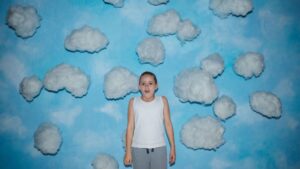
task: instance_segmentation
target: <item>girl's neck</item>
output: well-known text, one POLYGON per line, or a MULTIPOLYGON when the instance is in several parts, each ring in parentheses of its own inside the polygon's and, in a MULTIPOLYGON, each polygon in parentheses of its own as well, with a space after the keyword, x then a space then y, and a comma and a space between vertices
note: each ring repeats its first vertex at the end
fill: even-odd
POLYGON ((141 96, 141 99, 146 102, 150 102, 154 100, 155 99, 155 95, 154 95, 151 97, 147 98, 143 96, 141 96))

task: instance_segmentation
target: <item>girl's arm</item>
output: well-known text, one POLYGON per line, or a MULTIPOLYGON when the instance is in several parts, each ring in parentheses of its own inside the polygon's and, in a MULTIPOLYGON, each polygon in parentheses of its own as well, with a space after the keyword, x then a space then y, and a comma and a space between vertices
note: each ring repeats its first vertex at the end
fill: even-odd
POLYGON ((164 104, 164 108, 163 112, 164 116, 164 122, 168 138, 170 145, 170 150, 169 161, 170 165, 174 164, 176 159, 176 152, 175 147, 174 134, 171 120, 170 115, 169 105, 166 97, 164 95, 162 98, 164 104))
POLYGON ((128 118, 126 134, 126 144, 125 151, 124 164, 127 165, 131 165, 132 161, 131 147, 133 135, 134 125, 134 120, 133 103, 133 98, 131 98, 129 102, 128 109, 128 118))

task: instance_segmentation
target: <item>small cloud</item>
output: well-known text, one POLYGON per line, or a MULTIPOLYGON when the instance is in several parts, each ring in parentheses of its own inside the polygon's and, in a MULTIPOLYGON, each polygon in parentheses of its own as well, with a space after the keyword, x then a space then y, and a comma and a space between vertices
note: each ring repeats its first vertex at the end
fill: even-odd
POLYGON ((40 25, 40 17, 37 13, 37 11, 34 7, 30 6, 13 5, 13 6, 10 7, 7 14, 7 22, 8 26, 15 30, 16 34, 22 38, 27 38, 33 36, 33 35, 36 31, 36 30, 40 25))
POLYGON ((104 83, 104 93, 107 99, 120 99, 124 97, 128 94, 132 92, 137 92, 138 90, 138 76, 131 72, 126 68, 119 66, 120 67, 115 67, 108 72, 105 76, 104 83))
POLYGON ((219 158, 215 158, 217 157, 213 158, 211 162, 210 163, 211 168, 214 169, 227 169, 232 168, 232 162, 231 162, 228 160, 223 159, 219 158))
POLYGON ((168 0, 148 0, 148 3, 155 6, 163 4, 166 4, 170 1, 168 0))
POLYGON ((112 5, 115 7, 120 8, 124 6, 124 0, 103 0, 104 2, 112 5))
POLYGON ((196 115, 196 116, 192 117, 189 121, 184 124, 180 132, 180 137, 181 141, 186 147, 194 149, 200 149, 215 150, 223 144, 224 144, 224 140, 223 136, 225 129, 221 124, 220 122, 216 120, 209 116, 205 117, 200 117, 196 115))
POLYGON ((179 15, 176 10, 172 9, 174 10, 169 10, 163 13, 153 16, 149 23, 147 31, 149 34, 154 35, 163 36, 175 34, 177 31, 180 21, 181 20, 179 15))
POLYGON ((120 109, 118 105, 119 104, 110 103, 108 103, 106 104, 102 107, 98 109, 95 109, 95 111, 100 112, 106 114, 111 117, 115 119, 116 121, 120 121, 122 118, 122 114, 120 113, 120 109))
POLYGON ((248 52, 244 54, 240 56, 239 56, 235 62, 234 67, 234 71, 239 75, 245 78, 246 79, 252 78, 253 76, 258 77, 263 72, 264 68, 264 59, 262 54, 252 52, 248 52))
POLYGON ((89 26, 84 26, 82 27, 74 30, 66 37, 65 42, 65 48, 70 51, 74 52, 76 51, 93 53, 98 52, 103 49, 106 48, 109 43, 109 42, 107 38, 99 29, 93 28, 89 26))
POLYGON ((26 101, 30 102, 31 101, 40 94, 41 89, 43 88, 43 84, 41 80, 36 76, 35 75, 33 76, 23 78, 22 82, 20 83, 20 87, 19 91, 22 96, 26 99, 26 101))
POLYGON ((143 63, 149 63, 153 65, 157 65, 163 63, 165 56, 165 49, 163 44, 160 39, 156 38, 147 38, 140 42, 136 50, 137 53, 142 64, 143 63))
POLYGON ((51 117, 52 121, 59 123, 64 124, 69 127, 72 126, 75 120, 80 114, 82 110, 82 108, 80 107, 77 107, 69 109, 65 110, 57 111, 51 113, 51 117))
POLYGON ((268 92, 256 92, 252 93, 249 100, 252 110, 265 116, 269 118, 279 118, 281 115, 281 103, 278 97, 272 93, 268 92))
POLYGON ((93 169, 118 169, 119 167, 117 160, 112 156, 108 154, 102 153, 100 154, 98 154, 94 160, 93 160, 91 165, 93 166, 93 169))
POLYGON ((78 68, 67 64, 61 64, 59 65, 58 65, 54 68, 47 72, 47 73, 44 80, 44 85, 46 89, 50 91, 57 92, 60 90, 65 89, 69 92, 74 96, 76 97, 80 97, 85 96, 89 87, 89 77, 83 72, 78 68))
POLYGON ((187 41, 191 41, 197 37, 201 32, 201 30, 189 20, 188 19, 183 21, 178 25, 177 34, 177 38, 182 42, 187 41))
POLYGON ((229 15, 231 14, 235 16, 245 16, 253 10, 252 0, 210 0, 209 7, 213 12, 216 15, 221 18, 225 18, 229 15))
POLYGON ((0 114, 0 133, 6 133, 16 135, 21 138, 23 138, 25 135, 27 131, 26 127, 24 126, 22 121, 20 117, 18 116, 7 114, 0 114))
POLYGON ((214 53, 205 58, 201 61, 201 68, 212 75, 214 77, 215 77, 221 74, 224 70, 224 62, 222 58, 218 53, 214 53))
POLYGON ((47 155, 56 155, 59 150, 62 143, 62 137, 58 127, 51 123, 41 123, 35 132, 34 135, 34 147, 39 150, 42 154, 47 155))
POLYGON ((222 96, 216 100, 214 104, 213 103, 213 108, 214 112, 218 118, 219 117, 221 120, 225 120, 231 117, 235 114, 236 110, 236 105, 232 99, 229 97, 224 95, 222 96))
POLYGON ((181 100, 179 101, 185 102, 189 101, 190 102, 195 102, 207 104, 211 104, 216 98, 218 94, 218 90, 215 84, 213 79, 210 74, 200 69, 196 68, 191 68, 181 72, 176 76, 174 84, 174 92, 176 96, 181 100))

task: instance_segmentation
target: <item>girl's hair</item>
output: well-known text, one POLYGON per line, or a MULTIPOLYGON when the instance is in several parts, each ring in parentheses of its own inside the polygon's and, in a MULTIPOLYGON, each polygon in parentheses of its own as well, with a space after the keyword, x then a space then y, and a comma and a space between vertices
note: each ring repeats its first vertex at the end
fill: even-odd
POLYGON ((139 78, 139 83, 140 83, 142 76, 147 75, 149 75, 153 77, 156 84, 157 84, 157 79, 155 74, 149 71, 146 71, 142 73, 139 78))

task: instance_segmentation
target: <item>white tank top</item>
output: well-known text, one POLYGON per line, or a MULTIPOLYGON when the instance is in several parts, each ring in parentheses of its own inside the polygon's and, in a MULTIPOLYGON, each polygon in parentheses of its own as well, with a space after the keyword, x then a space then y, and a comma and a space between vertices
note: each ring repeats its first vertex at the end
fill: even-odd
POLYGON ((133 101, 133 109, 134 113, 135 127, 133 137, 132 147, 141 148, 154 148, 158 147, 165 146, 164 131, 164 124, 163 109, 164 105, 161 96, 155 96, 154 100, 147 102, 142 100, 141 97, 135 97, 133 101))

